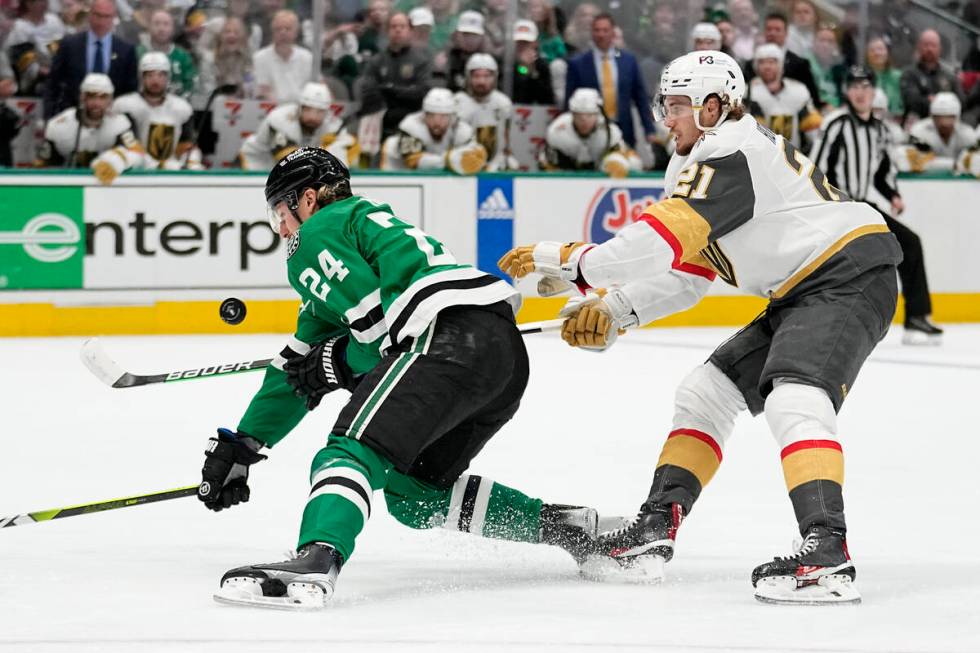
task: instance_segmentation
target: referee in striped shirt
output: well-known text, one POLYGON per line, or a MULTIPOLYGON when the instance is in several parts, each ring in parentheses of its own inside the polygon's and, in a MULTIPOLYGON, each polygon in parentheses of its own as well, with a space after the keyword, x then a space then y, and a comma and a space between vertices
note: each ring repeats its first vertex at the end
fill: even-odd
POLYGON ((825 117, 823 130, 811 153, 811 157, 824 172, 832 185, 846 192, 852 199, 868 203, 880 212, 902 248, 904 259, 898 267, 905 304, 905 333, 902 341, 908 344, 939 344, 943 331, 930 321, 931 303, 920 238, 908 227, 891 216, 904 212, 904 204, 895 182, 896 170, 888 154, 889 138, 885 125, 871 114, 876 81, 874 72, 864 66, 852 66, 845 76, 846 101, 843 107, 825 117))

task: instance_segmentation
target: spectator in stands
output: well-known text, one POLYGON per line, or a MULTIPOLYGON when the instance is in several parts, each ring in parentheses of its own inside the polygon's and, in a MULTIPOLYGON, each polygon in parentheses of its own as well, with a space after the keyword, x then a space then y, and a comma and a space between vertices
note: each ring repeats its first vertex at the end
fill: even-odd
POLYGON ((570 21, 565 30, 564 39, 571 53, 579 53, 590 49, 592 40, 591 29, 593 20, 601 11, 598 5, 592 2, 583 2, 575 8, 570 21))
POLYGON ((733 55, 742 62, 748 62, 752 59, 759 36, 759 18, 752 0, 728 0, 728 10, 734 30, 734 39, 731 47, 733 55))
POLYGON ((466 63, 466 88, 455 94, 456 112, 457 118, 470 125, 475 131, 475 140, 486 149, 488 160, 485 169, 490 172, 520 169, 520 164, 512 154, 509 135, 513 106, 512 101, 503 93, 497 90, 498 64, 490 53, 476 53, 466 63))
POLYGON ((412 35, 412 45, 417 48, 424 51, 430 51, 430 40, 431 34, 434 24, 434 17, 431 11, 428 7, 417 7, 411 10, 409 17, 412 35))
POLYGON ((251 97, 254 85, 254 76, 252 58, 246 38, 246 28, 242 20, 235 16, 228 16, 223 22, 222 28, 212 49, 200 51, 201 70, 194 105, 195 109, 203 109, 208 97, 216 88, 224 86, 233 86, 237 88, 235 94, 241 97, 251 97))
MULTIPOLYGON (((785 53, 784 66, 784 77, 802 82, 806 87, 811 97, 819 97, 819 93, 808 61, 790 50, 786 50, 787 30, 787 20, 784 14, 774 11, 767 14, 764 24, 764 41, 782 47, 785 53)), ((750 62, 745 68, 745 77, 747 84, 754 76, 754 69, 750 62)))
POLYGON ((272 34, 272 44, 256 52, 253 58, 257 97, 281 103, 298 101, 303 86, 310 78, 312 66, 312 55, 310 51, 297 45, 299 27, 298 16, 292 10, 282 10, 275 14, 271 24, 272 34))
MULTIPOLYGON (((317 0, 324 3, 324 24, 322 32, 322 42, 320 71, 339 98, 345 100, 350 98, 353 84, 359 74, 360 62, 358 36, 364 26, 359 22, 337 22, 330 0, 317 0)), ((302 31, 304 44, 312 53, 315 49, 313 39, 313 26, 312 19, 303 21, 302 31)))
POLYGON ((18 92, 12 68, 5 52, 0 48, 0 167, 13 167, 13 160, 11 142, 18 133, 21 120, 20 115, 6 104, 6 100, 18 92))
POLYGON ((273 30, 272 23, 278 13, 286 8, 286 0, 260 0, 258 12, 250 16, 248 21, 253 25, 253 29, 258 29, 260 36, 260 46, 265 47, 271 45, 274 41, 273 30))
POLYGON ((64 25, 66 34, 72 34, 84 31, 87 27, 88 10, 87 3, 83 0, 60 0, 60 8, 58 15, 64 25))
POLYGON ((138 58, 149 51, 161 52, 167 56, 171 63, 170 81, 171 85, 170 91, 185 98, 189 98, 196 84, 197 74, 193 59, 188 51, 174 44, 174 24, 172 15, 167 10, 156 10, 150 18, 150 27, 144 43, 140 43, 136 48, 138 58))
MULTIPOLYGON (((205 51, 213 49, 226 19, 230 17, 237 17, 245 27, 246 43, 251 53, 257 52, 262 46, 262 30, 251 14, 251 0, 228 0, 227 13, 223 15, 219 15, 206 20, 203 33, 197 47, 197 51, 205 51)), ((199 12, 190 12, 187 20, 191 20, 193 15, 199 12)))
POLYGON ((240 162, 243 169, 268 171, 280 160, 300 147, 314 146, 324 148, 349 166, 354 166, 359 160, 360 154, 356 139, 348 133, 341 119, 330 111, 332 96, 324 83, 308 82, 304 87, 298 104, 287 104, 276 107, 262 121, 256 131, 243 142, 240 153, 240 162))
POLYGON ((548 62, 565 58, 568 53, 558 27, 556 12, 551 0, 528 0, 528 18, 534 22, 539 32, 539 55, 548 62))
POLYGON ((383 49, 387 43, 386 28, 388 19, 391 13, 391 0, 370 0, 358 38, 358 51, 362 57, 369 58, 383 49))
POLYGON ((977 146, 977 137, 974 129, 960 121, 961 103, 955 94, 948 92, 940 92, 935 95, 930 104, 930 116, 917 121, 909 130, 909 147, 906 151, 908 165, 900 158, 899 169, 920 172, 927 170, 942 170, 951 171, 963 152, 977 146))
POLYGON ((969 124, 976 125, 980 122, 980 35, 972 43, 961 65, 960 79, 965 98, 963 104, 963 120, 969 124))
POLYGON ((593 88, 601 93, 604 113, 619 125, 625 141, 631 148, 636 144, 631 107, 636 106, 647 138, 652 143, 656 137, 650 109, 650 101, 639 70, 636 58, 629 52, 612 48, 615 25, 611 15, 603 13, 594 18, 592 31, 593 41, 592 49, 574 57, 568 62, 565 106, 578 88, 593 88))
POLYGON ((467 61, 473 54, 486 51, 488 42, 485 36, 483 15, 475 11, 464 11, 459 15, 456 30, 451 37, 451 47, 446 58, 445 70, 441 74, 444 78, 446 87, 455 92, 464 89, 466 85, 466 79, 465 66, 467 61))
POLYGON ((893 115, 902 115, 904 111, 901 94, 901 82, 902 72, 892 66, 888 45, 882 37, 872 37, 867 44, 865 60, 868 66, 876 73, 877 87, 883 91, 888 99, 888 105, 889 113, 893 115))
POLYGON ((403 13, 394 13, 388 20, 388 45, 386 49, 373 57, 365 67, 361 80, 360 96, 362 103, 361 114, 369 114, 387 107, 382 124, 382 136, 386 137, 396 132, 402 119, 421 108, 423 98, 432 85, 432 65, 430 53, 411 46, 412 34, 407 16, 403 13))
POLYGON ((186 100, 168 92, 170 71, 170 61, 164 53, 150 51, 144 54, 139 63, 141 90, 118 97, 113 104, 114 111, 128 115, 143 150, 142 167, 146 169, 201 169, 201 151, 196 147, 192 116, 192 108, 186 100))
POLYGON ((696 23, 691 32, 692 51, 709 50, 715 50, 720 51, 723 46, 721 33, 717 26, 712 23, 706 22, 696 23))
POLYGON ((558 116, 548 127, 545 146, 539 156, 539 164, 543 170, 598 170, 617 178, 626 177, 630 171, 639 171, 643 165, 640 159, 624 142, 622 132, 616 124, 606 118, 602 110, 603 100, 594 88, 578 88, 569 99, 569 111, 558 116))
POLYGON ((935 95, 940 92, 952 92, 962 101, 963 95, 961 86, 954 72, 940 59, 942 53, 940 37, 936 30, 928 29, 921 33, 917 42, 917 63, 903 71, 900 82, 902 99, 905 107, 906 121, 910 118, 918 119, 928 115, 929 105, 935 95))
POLYGON ((507 20, 507 11, 510 0, 485 0, 483 7, 485 20, 484 25, 486 38, 485 51, 493 55, 498 61, 502 61, 504 57, 508 27, 507 20))
POLYGON ((808 58, 812 51, 816 32, 818 25, 818 15, 816 5, 810 0, 797 0, 793 3, 791 15, 791 24, 789 25, 786 46, 790 50, 804 58, 808 58))
POLYGON ((432 51, 438 53, 447 48, 452 34, 456 29, 456 25, 459 9, 457 0, 427 0, 426 5, 433 13, 434 23, 430 36, 430 47, 432 51))
POLYGON ((515 65, 512 98, 515 104, 554 105, 555 101, 549 64, 538 54, 538 33, 536 25, 531 20, 519 20, 514 23, 513 36, 515 43, 515 65))
POLYGON ((111 0, 93 0, 89 15, 89 29, 84 32, 66 36, 62 39, 53 60, 51 72, 44 93, 44 117, 48 118, 77 103, 81 81, 90 72, 106 73, 112 82, 117 94, 125 94, 137 88, 137 59, 133 45, 113 36, 112 31, 117 9, 111 0))
POLYGON ((487 161, 487 151, 475 140, 473 127, 455 117, 456 106, 452 93, 446 89, 434 88, 427 93, 422 104, 422 111, 407 115, 399 124, 399 131, 385 140, 383 148, 382 170, 449 170, 459 174, 473 174, 482 170, 487 161))
POLYGON ((816 109, 809 93, 803 83, 783 77, 784 51, 778 45, 766 43, 757 47, 754 58, 754 65, 757 75, 748 86, 747 103, 750 113, 760 122, 804 152, 809 151, 812 140, 816 137, 822 121, 820 113, 816 109))
POLYGON ((143 150, 133 132, 129 118, 110 109, 113 99, 113 86, 107 75, 99 73, 89 73, 81 84, 81 95, 78 107, 70 107, 48 121, 45 127, 44 140, 39 148, 35 166, 72 168, 89 167, 101 183, 109 184, 125 170, 142 164, 143 150))
POLYGON ((813 77, 818 89, 819 97, 814 99, 816 104, 821 107, 840 107, 840 91, 845 73, 845 68, 841 62, 840 52, 836 32, 833 27, 824 25, 818 28, 814 38, 813 49, 808 59, 813 77))
POLYGON ((718 19, 715 24, 721 35, 722 39, 722 45, 721 50, 730 56, 737 59, 734 53, 733 48, 735 41, 735 27, 725 13, 725 17, 718 19))
POLYGON ((53 52, 57 49, 57 43, 65 34, 64 25, 58 16, 48 11, 48 0, 21 0, 17 9, 17 17, 13 24, 4 44, 4 48, 8 53, 16 73, 20 91, 27 95, 36 95, 50 72, 53 52))
POLYGON ((149 30, 152 16, 157 10, 166 10, 167 0, 140 0, 138 8, 134 10, 130 17, 122 19, 114 31, 117 36, 135 45, 143 41, 145 35, 149 30))

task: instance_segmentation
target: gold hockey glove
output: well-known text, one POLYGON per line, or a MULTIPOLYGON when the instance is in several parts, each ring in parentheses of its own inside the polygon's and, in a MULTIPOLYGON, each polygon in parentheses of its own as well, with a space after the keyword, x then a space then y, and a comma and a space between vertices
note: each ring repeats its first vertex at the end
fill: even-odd
POLYGON ((502 271, 515 279, 520 279, 533 272, 571 282, 579 277, 578 265, 579 259, 590 247, 586 243, 578 242, 562 243, 551 241, 543 241, 535 245, 519 246, 507 252, 498 262, 498 266, 502 271))
POLYGON ((600 289, 580 298, 572 298, 560 312, 560 316, 568 318, 563 324, 561 333, 562 337, 569 345, 593 351, 604 351, 614 343, 618 336, 624 334, 627 328, 638 326, 639 321, 629 300, 621 290, 617 289, 610 291, 600 289))

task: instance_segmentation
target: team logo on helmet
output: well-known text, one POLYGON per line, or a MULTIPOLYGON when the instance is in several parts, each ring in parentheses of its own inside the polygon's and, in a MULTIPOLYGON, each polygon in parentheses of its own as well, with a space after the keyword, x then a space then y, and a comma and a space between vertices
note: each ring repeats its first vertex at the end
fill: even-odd
POLYGON ((637 187, 600 187, 596 192, 586 212, 584 224, 584 238, 587 242, 600 243, 610 239, 620 230, 638 220, 647 206, 659 200, 663 194, 663 188, 637 187))
POLYGON ((298 231, 292 235, 288 238, 286 248, 286 254, 287 260, 296 252, 300 244, 300 232, 298 231))

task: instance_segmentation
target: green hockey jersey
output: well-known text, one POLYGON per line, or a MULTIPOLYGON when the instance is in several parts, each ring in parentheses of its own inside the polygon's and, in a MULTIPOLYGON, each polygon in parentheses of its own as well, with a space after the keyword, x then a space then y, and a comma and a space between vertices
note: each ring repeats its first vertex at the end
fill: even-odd
POLYGON ((237 428, 270 446, 282 439, 306 414, 305 399, 295 396, 282 368, 290 356, 307 354, 311 344, 348 332, 347 362, 357 376, 373 368, 387 349, 421 334, 440 311, 452 306, 480 306, 508 300, 516 312, 520 305, 520 294, 508 283, 457 261, 440 242, 413 226, 395 218, 389 206, 358 196, 329 204, 308 219, 286 244, 288 279, 302 300, 295 334, 267 369, 262 385, 251 402, 237 428))

